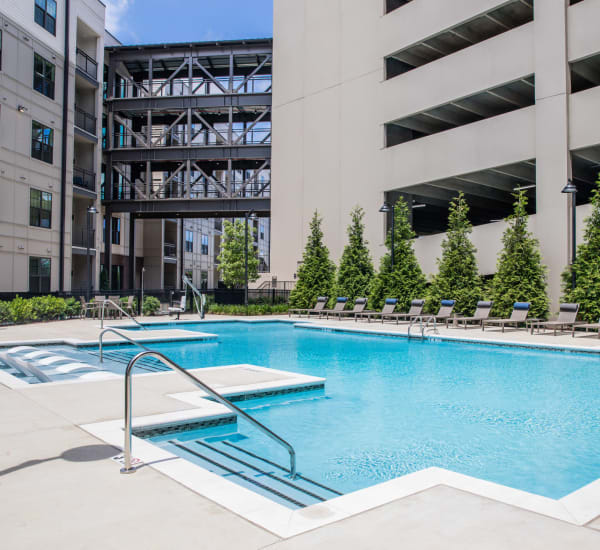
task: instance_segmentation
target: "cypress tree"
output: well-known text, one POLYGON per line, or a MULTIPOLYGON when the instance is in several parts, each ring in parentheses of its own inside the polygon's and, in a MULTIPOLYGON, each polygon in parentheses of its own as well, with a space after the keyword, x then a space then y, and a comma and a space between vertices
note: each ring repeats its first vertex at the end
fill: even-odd
POLYGON ((455 307, 456 311, 468 315, 474 313, 477 301, 481 299, 482 293, 482 282, 478 272, 475 255, 476 249, 469 239, 469 235, 472 231, 472 226, 468 219, 469 208, 462 192, 449 203, 448 228, 446 237, 442 243, 442 257, 437 259, 438 273, 433 277, 429 288, 428 307, 430 311, 437 311, 441 300, 446 299, 456 299, 455 307))
POLYGON ((297 271, 298 278, 295 287, 290 294, 290 308, 308 308, 314 306, 317 298, 321 296, 333 297, 335 284, 335 264, 329 259, 329 250, 323 243, 323 233, 321 229, 322 219, 316 210, 310 223, 310 232, 303 256, 303 260, 297 271))
POLYGON ((351 222, 347 229, 349 242, 345 247, 341 258, 337 277, 336 290, 336 296, 345 296, 352 300, 358 297, 368 297, 368 290, 374 273, 374 269, 364 236, 364 210, 357 205, 351 212, 351 222))
POLYGON ((491 284, 491 291, 494 302, 493 310, 495 315, 502 317, 508 317, 512 311, 514 301, 531 302, 529 317, 546 318, 549 311, 549 300, 547 295, 546 267, 542 263, 538 242, 527 229, 528 219, 526 210, 527 198, 524 192, 515 193, 514 213, 506 219, 508 226, 502 237, 503 247, 497 263, 497 270, 491 284))
POLYGON ((385 244, 390 252, 386 253, 381 260, 379 272, 373 280, 370 293, 369 304, 371 308, 377 309, 382 308, 385 298, 398 298, 397 309, 406 312, 412 299, 425 297, 426 280, 414 253, 412 242, 415 236, 408 219, 408 208, 406 202, 400 197, 395 206, 394 266, 392 271, 391 264, 391 229, 388 233, 385 244))
POLYGON ((589 322, 598 322, 600 315, 600 178, 591 196, 592 212, 585 222, 584 242, 578 246, 576 259, 573 265, 567 267, 562 276, 563 280, 563 301, 580 303, 580 314, 583 319, 589 322), (574 270, 576 278, 576 287, 572 290, 572 274, 574 270))

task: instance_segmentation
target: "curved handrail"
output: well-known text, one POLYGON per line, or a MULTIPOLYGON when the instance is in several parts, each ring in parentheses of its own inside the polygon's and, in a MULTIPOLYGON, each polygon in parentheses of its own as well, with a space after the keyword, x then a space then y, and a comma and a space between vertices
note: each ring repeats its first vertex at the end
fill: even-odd
POLYGON ((104 318, 105 304, 108 303, 112 304, 115 308, 122 312, 127 317, 135 323, 144 330, 149 330, 144 325, 140 323, 117 304, 113 301, 109 299, 102 300, 102 302, 101 328, 103 328, 104 318))
POLYGON ((99 352, 100 362, 103 363, 103 337, 106 332, 111 332, 131 343, 138 346, 147 351, 150 351, 150 349, 138 342, 129 337, 114 329, 109 327, 103 330, 102 331, 99 336, 99 352))
POLYGON ((182 375, 192 382, 234 413, 241 416, 270 438, 282 446, 288 451, 290 458, 290 471, 292 480, 296 478, 296 454, 293 446, 217 392, 160 352, 150 350, 141 352, 131 359, 126 369, 125 376, 125 429, 124 452, 124 468, 121 469, 121 473, 132 473, 137 470, 131 466, 132 415, 131 403, 132 399, 132 370, 136 362, 146 356, 152 356, 182 375))

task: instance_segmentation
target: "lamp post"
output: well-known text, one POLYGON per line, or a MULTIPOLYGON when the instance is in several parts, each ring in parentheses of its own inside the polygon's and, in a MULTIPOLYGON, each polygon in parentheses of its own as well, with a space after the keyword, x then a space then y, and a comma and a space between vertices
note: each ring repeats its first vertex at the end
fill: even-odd
POLYGON ((245 213, 245 246, 244 250, 245 264, 245 283, 244 302, 246 309, 247 314, 248 302, 248 223, 249 219, 255 220, 256 218, 253 208, 245 213))
POLYGON ((142 267, 141 272, 141 293, 140 310, 140 314, 143 314, 143 309, 144 289, 144 279, 145 267, 142 267))
POLYGON ((379 212, 387 214, 387 213, 391 212, 392 217, 391 230, 391 270, 395 269, 394 268, 395 252, 395 205, 393 204, 390 205, 388 202, 384 202, 384 203, 379 210, 379 212))
POLYGON ((571 234, 571 256, 572 288, 576 288, 576 274, 574 270, 574 265, 576 258, 576 200, 577 188, 573 181, 569 178, 567 185, 562 189, 561 193, 570 195, 571 207, 571 221, 572 225, 571 234))
POLYGON ((92 216, 98 212, 93 204, 88 207, 86 215, 87 238, 86 239, 86 257, 87 269, 88 291, 87 296, 88 302, 91 298, 92 291, 93 289, 93 285, 91 271, 90 240, 91 226, 91 222, 92 216))

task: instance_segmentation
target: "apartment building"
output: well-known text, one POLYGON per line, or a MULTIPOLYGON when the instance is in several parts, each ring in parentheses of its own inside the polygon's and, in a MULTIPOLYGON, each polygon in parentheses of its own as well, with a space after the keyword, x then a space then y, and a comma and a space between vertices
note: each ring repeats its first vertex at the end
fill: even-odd
POLYGON ((446 222, 448 201, 461 190, 469 201, 481 273, 493 275, 505 225, 502 219, 510 212, 514 189, 525 189, 529 197, 530 227, 540 242, 543 258, 549 269, 550 292, 555 306, 560 296, 560 274, 570 260, 570 196, 561 192, 570 178, 575 182, 579 240, 593 184, 600 169, 600 44, 600 0, 326 0, 322 2, 275 0, 274 23, 273 176, 279 182, 272 194, 272 273, 285 280, 293 277, 305 243, 309 219, 316 208, 323 215, 325 240, 337 261, 344 247, 350 210, 358 203, 365 209, 366 235, 376 261, 382 254, 387 221, 379 211, 382 203, 403 196, 410 206, 417 254, 426 273, 434 273, 446 222))
POLYGON ((90 280, 97 287, 98 262, 97 257, 100 217, 87 211, 100 210, 99 183, 101 155, 99 114, 102 106, 101 81, 97 60, 102 58, 104 47, 104 4, 96 0, 0 0, 0 245, 0 291, 39 292, 86 289, 90 280))

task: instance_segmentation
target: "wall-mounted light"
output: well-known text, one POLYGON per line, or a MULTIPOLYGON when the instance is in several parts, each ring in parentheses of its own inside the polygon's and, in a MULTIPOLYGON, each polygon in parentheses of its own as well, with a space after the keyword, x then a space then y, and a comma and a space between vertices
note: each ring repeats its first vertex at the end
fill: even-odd
POLYGON ((415 208, 423 208, 427 206, 426 204, 420 203, 413 203, 412 206, 413 210, 415 208))
POLYGON ((17 108, 18 112, 23 113, 27 111, 28 109, 23 105, 19 104, 17 108))

